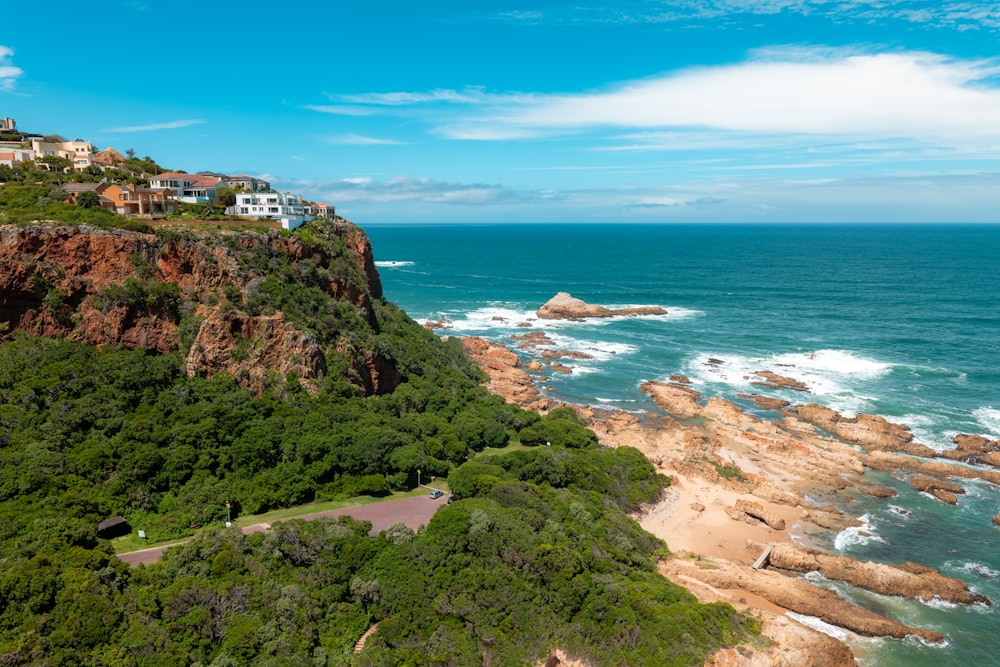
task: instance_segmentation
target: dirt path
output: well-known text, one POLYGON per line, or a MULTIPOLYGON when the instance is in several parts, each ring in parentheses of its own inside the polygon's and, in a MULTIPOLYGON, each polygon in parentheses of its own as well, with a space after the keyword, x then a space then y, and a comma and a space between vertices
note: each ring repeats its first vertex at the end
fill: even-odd
MULTIPOLYGON (((432 499, 426 494, 423 495, 401 498, 360 506, 317 512, 271 522, 286 521, 294 519, 312 520, 324 516, 334 517, 344 515, 349 515, 361 521, 369 521, 373 524, 370 534, 374 536, 393 525, 401 522, 415 531, 422 525, 426 525, 437 509, 445 504, 445 497, 432 499)), ((131 552, 118 554, 118 558, 131 565, 154 562, 160 559, 166 549, 189 541, 188 540, 131 552)), ((272 523, 257 523, 240 529, 246 535, 269 529, 272 523)))

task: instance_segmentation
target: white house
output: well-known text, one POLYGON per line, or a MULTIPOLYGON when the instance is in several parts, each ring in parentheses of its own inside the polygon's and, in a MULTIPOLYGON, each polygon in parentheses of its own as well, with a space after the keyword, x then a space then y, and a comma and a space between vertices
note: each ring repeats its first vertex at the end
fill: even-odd
POLYGON ((227 209, 226 213, 257 218, 265 218, 280 221, 283 228, 289 230, 294 230, 307 221, 315 219, 315 215, 307 214, 300 197, 289 193, 269 192, 265 193, 236 193, 236 205, 227 209))
POLYGON ((180 201, 193 204, 213 204, 217 201, 216 188, 222 183, 220 178, 198 174, 190 174, 175 172, 166 172, 150 177, 150 188, 166 188, 175 193, 175 198, 180 201))

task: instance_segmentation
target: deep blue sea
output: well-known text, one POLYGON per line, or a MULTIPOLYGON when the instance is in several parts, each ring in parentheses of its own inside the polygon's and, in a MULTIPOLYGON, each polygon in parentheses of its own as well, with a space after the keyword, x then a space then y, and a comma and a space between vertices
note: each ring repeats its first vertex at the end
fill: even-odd
MULTIPOLYGON (((938 449, 952 448, 951 437, 960 432, 1000 437, 1000 225, 822 225, 444 224, 440 225, 367 225, 387 298, 419 321, 449 319, 452 333, 502 340, 525 331, 520 322, 546 331, 558 347, 588 352, 594 359, 563 362, 574 367, 570 375, 553 374, 543 390, 553 398, 577 404, 659 411, 638 389, 643 380, 663 380, 677 372, 688 376, 700 392, 734 400, 737 393, 754 391, 744 376, 766 368, 808 383, 812 399, 847 414, 867 411, 910 426, 918 441, 938 449), (658 305, 669 310, 666 316, 617 318, 580 323, 536 321, 533 313, 560 290, 603 306, 658 305), (707 366, 709 357, 725 362, 707 366)), ((896 499, 859 501, 845 509, 867 521, 868 529, 831 536, 827 547, 860 558, 896 563, 911 560, 960 578, 1000 605, 1000 532, 990 521, 1000 510, 1000 489, 985 483, 964 483, 968 490, 956 507, 945 506, 883 473, 871 477, 898 490, 896 499)), ((952 666, 1000 664, 1000 612, 983 607, 958 607, 889 598, 838 587, 842 595, 913 625, 944 633, 947 645, 932 647, 910 640, 860 640, 863 665, 952 666)), ((802 394, 767 392, 801 403, 802 394)))

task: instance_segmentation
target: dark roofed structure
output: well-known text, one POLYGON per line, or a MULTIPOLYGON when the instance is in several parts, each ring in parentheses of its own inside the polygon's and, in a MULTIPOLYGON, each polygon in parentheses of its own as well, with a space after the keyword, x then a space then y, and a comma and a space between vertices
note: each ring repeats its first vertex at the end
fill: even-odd
POLYGON ((130 533, 130 528, 126 520, 121 516, 116 516, 100 522, 97 527, 98 537, 109 538, 130 533))

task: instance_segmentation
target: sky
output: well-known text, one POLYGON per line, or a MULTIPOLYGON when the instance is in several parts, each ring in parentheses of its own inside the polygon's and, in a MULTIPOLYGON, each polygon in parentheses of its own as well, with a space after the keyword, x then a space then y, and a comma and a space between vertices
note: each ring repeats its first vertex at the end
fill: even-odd
POLYGON ((358 224, 431 222, 993 222, 1000 220, 1000 2, 900 0, 611 0, 583 5, 562 0, 381 2, 309 1, 163 4, 145 0, 47 0, 41 24, 35 3, 9 2, 0 34, 0 117, 13 117, 22 131, 84 139, 101 148, 131 149, 170 169, 248 174, 267 178, 275 188, 327 203, 358 224))

